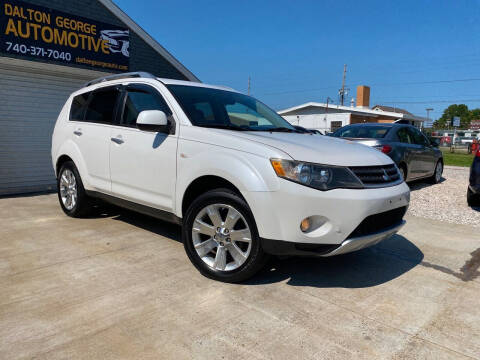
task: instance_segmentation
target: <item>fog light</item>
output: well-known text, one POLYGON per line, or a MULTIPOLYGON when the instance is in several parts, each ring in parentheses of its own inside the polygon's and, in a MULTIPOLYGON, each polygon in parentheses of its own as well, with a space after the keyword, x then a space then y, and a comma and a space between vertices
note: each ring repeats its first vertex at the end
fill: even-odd
POLYGON ((306 232, 310 229, 311 225, 311 222, 309 218, 306 218, 301 221, 300 228, 302 232, 306 232))

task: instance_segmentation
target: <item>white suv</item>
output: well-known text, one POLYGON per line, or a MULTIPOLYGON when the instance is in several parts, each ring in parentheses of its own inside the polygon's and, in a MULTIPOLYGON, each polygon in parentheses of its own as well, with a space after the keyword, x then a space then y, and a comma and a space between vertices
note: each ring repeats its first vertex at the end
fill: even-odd
POLYGON ((369 147, 340 139, 315 135, 297 130, 274 111, 255 99, 228 88, 199 83, 158 78, 146 73, 128 73, 95 80, 70 96, 58 117, 52 140, 52 159, 58 181, 58 194, 61 207, 67 215, 75 217, 86 216, 92 208, 93 200, 97 198, 159 218, 181 224, 184 247, 190 259, 203 275, 222 281, 237 282, 250 277, 262 267, 268 254, 332 256, 364 248, 391 236, 404 224, 403 217, 409 203, 409 190, 391 159, 380 152, 369 147))

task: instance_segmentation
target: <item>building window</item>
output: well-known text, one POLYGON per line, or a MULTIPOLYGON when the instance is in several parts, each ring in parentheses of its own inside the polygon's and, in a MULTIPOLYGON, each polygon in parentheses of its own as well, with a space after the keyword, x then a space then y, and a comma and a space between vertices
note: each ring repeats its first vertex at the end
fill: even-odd
POLYGON ((333 132, 334 132, 340 128, 342 127, 342 121, 331 121, 331 127, 330 131, 333 132))

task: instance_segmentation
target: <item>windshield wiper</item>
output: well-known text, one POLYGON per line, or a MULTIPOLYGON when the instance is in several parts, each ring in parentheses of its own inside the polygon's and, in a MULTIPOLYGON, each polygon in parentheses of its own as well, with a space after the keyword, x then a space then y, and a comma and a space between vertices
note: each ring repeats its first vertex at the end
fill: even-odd
POLYGON ((214 124, 210 125, 196 125, 200 127, 210 128, 214 128, 231 130, 244 131, 248 131, 248 129, 244 128, 234 125, 217 124, 214 124))
POLYGON ((284 127, 277 127, 275 128, 267 129, 264 131, 275 132, 290 132, 299 133, 303 133, 305 132, 296 129, 292 129, 284 127))

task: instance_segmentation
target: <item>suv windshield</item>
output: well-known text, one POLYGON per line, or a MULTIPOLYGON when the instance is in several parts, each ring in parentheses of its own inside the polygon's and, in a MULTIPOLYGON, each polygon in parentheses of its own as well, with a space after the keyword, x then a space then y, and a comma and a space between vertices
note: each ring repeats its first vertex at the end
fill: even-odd
POLYGON ((194 126, 209 127, 248 131, 273 131, 300 132, 274 111, 254 98, 235 92, 216 89, 192 86, 176 85, 166 85, 175 97, 194 126))
POLYGON ((382 126, 352 126, 350 127, 345 127, 340 129, 335 132, 332 136, 336 137, 349 138, 384 138, 390 129, 390 127, 382 126))

